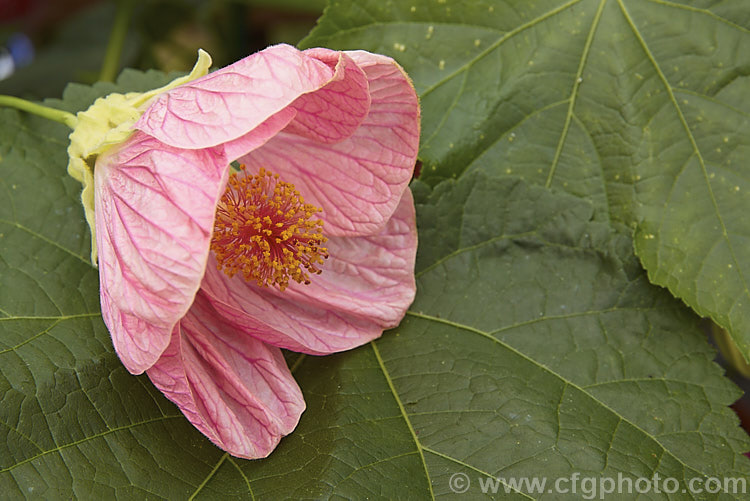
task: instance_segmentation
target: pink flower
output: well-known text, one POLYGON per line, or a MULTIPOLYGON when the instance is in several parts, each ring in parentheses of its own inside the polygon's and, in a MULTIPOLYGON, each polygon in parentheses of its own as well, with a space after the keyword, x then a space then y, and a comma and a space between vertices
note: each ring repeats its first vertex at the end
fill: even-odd
POLYGON ((391 58, 360 51, 338 52, 325 49, 300 50, 279 44, 222 69, 159 94, 141 116, 127 140, 108 149, 96 159, 94 182, 96 240, 99 252, 102 314, 120 358, 131 374, 146 372, 154 383, 213 442, 237 457, 264 458, 297 424, 306 404, 278 348, 313 354, 326 354, 353 348, 374 339, 399 323, 416 294, 413 270, 417 242, 413 201, 408 187, 418 148, 419 110, 416 94, 406 74, 391 58), (247 167, 231 175, 230 162, 235 160, 247 167))

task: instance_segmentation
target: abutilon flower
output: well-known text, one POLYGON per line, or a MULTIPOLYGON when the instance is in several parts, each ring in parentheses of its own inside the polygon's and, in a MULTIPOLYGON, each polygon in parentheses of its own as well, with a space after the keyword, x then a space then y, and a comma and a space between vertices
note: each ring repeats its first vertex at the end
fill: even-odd
POLYGON ((299 50, 283 44, 269 48, 207 75, 210 60, 204 52, 192 74, 150 94, 110 95, 78 115, 79 126, 71 136, 69 172, 84 183, 83 200, 98 252, 102 314, 120 359, 132 374, 144 373, 211 441, 237 457, 265 458, 296 425, 306 405, 279 348, 312 354, 329 354, 362 345, 399 323, 415 295, 414 264, 417 241, 413 200, 409 188, 419 140, 419 106, 409 78, 391 58, 361 51, 341 52, 324 49, 299 50))

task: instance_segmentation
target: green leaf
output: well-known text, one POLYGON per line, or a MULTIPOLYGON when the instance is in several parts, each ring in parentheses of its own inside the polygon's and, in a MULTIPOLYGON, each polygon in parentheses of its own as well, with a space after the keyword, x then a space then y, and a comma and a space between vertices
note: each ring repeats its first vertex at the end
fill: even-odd
MULTIPOLYGON (((387 498, 418 499, 452 496, 448 483, 453 472, 469 474, 477 497, 479 477, 486 475, 606 475, 651 476, 654 472, 682 479, 703 475, 748 476, 747 461, 738 454, 750 445, 727 406, 739 392, 722 376, 693 316, 661 290, 650 285, 628 251, 631 241, 593 219, 589 203, 515 181, 473 176, 431 188, 416 182, 420 233, 418 298, 405 322, 372 345, 330 357, 292 357, 294 371, 309 406, 299 426, 267 460, 247 461, 228 457, 202 437, 144 377, 130 376, 117 359, 99 313, 97 272, 88 264, 88 234, 78 200, 79 186, 64 174, 68 131, 60 125, 0 109, 0 431, 0 491, 12 497, 106 499, 181 498, 387 498)), ((125 72, 116 85, 69 86, 62 102, 47 103, 72 111, 84 108, 100 95, 116 90, 143 90, 161 85, 171 78, 159 73, 125 72)))
MULTIPOLYGON (((299 427, 268 460, 257 463, 233 462, 254 487, 254 478, 275 480, 273 491, 265 484, 259 498, 379 498, 422 499, 451 497, 450 476, 460 473, 468 474, 472 498, 482 494, 480 479, 522 477, 570 478, 575 473, 590 477, 671 477, 685 485, 692 478, 708 476, 750 478, 747 460, 741 455, 750 442, 727 407, 740 393, 723 378, 693 314, 663 290, 650 284, 632 254, 632 240, 593 220, 592 206, 572 196, 554 194, 516 180, 470 175, 457 182, 441 183, 432 194, 424 185, 417 185, 420 238, 418 273, 418 297, 401 326, 367 347, 336 356, 303 359, 296 374, 310 406, 299 427)), ((499 486, 499 492, 525 499, 539 497, 499 486)), ((222 463, 216 473, 232 471, 222 463)), ((223 484, 210 480, 205 488, 223 484)))
POLYGON ((656 473, 681 480, 700 475, 726 474, 732 469, 747 472, 745 461, 729 454, 723 459, 708 459, 727 445, 723 439, 711 446, 698 438, 711 428, 732 432, 735 452, 744 451, 746 437, 730 424, 733 419, 710 400, 715 397, 729 404, 737 395, 721 379, 691 315, 663 291, 649 284, 631 255, 629 238, 612 232, 607 225, 591 221, 593 211, 589 204, 510 179, 499 181, 469 175, 456 184, 440 185, 427 206, 420 206, 422 228, 456 228, 454 240, 447 241, 435 231, 435 240, 420 247, 419 295, 398 340, 386 338, 382 341, 384 358, 393 360, 392 377, 402 385, 401 400, 415 402, 409 409, 423 445, 429 455, 471 466, 476 474, 532 476, 543 470, 548 477, 571 475, 575 471, 613 478, 617 470, 648 477, 656 473), (442 256, 429 248, 437 241, 444 241, 442 256), (425 388, 443 387, 438 399, 425 388), (726 465, 714 470, 717 461, 726 465))
POLYGON ((396 2, 336 0, 303 45, 378 51, 395 57, 412 76, 423 106, 421 158, 425 163, 422 180, 431 184, 476 169, 501 176, 511 175, 586 198, 595 204, 597 219, 622 222, 634 226, 636 251, 654 283, 667 287, 702 316, 709 316, 728 331, 750 361, 750 218, 744 217, 750 207, 750 181, 745 172, 750 133, 750 5, 747 1, 589 0, 501 1, 460 3, 423 0, 396 2))

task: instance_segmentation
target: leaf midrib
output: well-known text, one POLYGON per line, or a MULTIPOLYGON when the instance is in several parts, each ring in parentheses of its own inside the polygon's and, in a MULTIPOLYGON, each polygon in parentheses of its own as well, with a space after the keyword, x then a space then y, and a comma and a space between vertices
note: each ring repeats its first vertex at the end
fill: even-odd
POLYGON ((382 373, 397 404, 404 420, 408 428, 419 454, 429 488, 430 498, 435 499, 430 473, 425 460, 423 448, 413 427, 411 421, 391 378, 375 342, 369 342, 382 373))
MULTIPOLYGON (((646 42, 632 18, 622 0, 617 0, 619 7, 629 26, 663 85, 666 91, 693 150, 693 154, 699 163, 715 215, 721 227, 722 233, 721 237, 725 242, 743 287, 743 294, 750 299, 750 288, 735 253, 734 247, 731 242, 727 228, 720 210, 710 181, 705 162, 700 149, 687 121, 675 97, 673 87, 669 82, 656 59, 650 50, 646 42)), ((729 324, 721 326, 732 331, 731 319, 714 318, 715 321, 721 325, 723 320, 729 324)), ((662 218, 658 231, 660 234, 665 220, 662 218)))
POLYGON ((563 4, 506 33, 499 39, 454 71, 425 89, 419 97, 424 100, 430 93, 459 74, 470 69, 474 64, 490 54, 508 40, 528 29, 570 8, 583 0, 571 0, 563 4))
POLYGON ((568 100, 568 108, 563 128, 547 178, 545 188, 550 188, 564 146, 567 139, 567 135, 574 112, 585 66, 596 31, 600 21, 603 10, 607 0, 601 0, 595 15, 582 51, 570 96, 568 100))

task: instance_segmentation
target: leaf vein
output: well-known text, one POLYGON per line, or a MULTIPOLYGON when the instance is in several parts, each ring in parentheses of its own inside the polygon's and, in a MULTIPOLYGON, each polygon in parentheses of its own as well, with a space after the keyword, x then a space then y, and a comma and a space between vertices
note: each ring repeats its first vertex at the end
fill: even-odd
POLYGON ((511 345, 496 338, 489 333, 473 327, 449 320, 432 316, 422 313, 416 313, 411 311, 407 311, 407 315, 433 322, 446 325, 479 335, 501 346, 556 378, 568 388, 569 387, 574 389, 589 397, 607 411, 620 420, 628 424, 650 439, 683 466, 698 473, 708 475, 703 472, 699 472, 670 451, 659 441, 657 437, 648 432, 637 424, 629 420, 604 402, 588 392, 584 388, 569 380, 549 367, 531 358, 511 345))
POLYGON ((546 189, 550 187, 566 140, 570 124, 577 99, 578 93, 582 79, 582 74, 588 57, 595 33, 600 21, 602 13, 606 0, 601 0, 590 29, 583 49, 574 81, 570 96, 565 121, 563 127, 553 160, 545 185, 546 189))
POLYGON ((250 480, 248 478, 234 459, 233 457, 229 456, 227 459, 237 470, 245 481, 246 486, 252 500, 256 500, 251 486, 250 480))
POLYGON ((26 459, 4 469, 0 469, 0 473, 5 473, 13 470, 18 467, 36 460, 44 456, 61 451, 68 448, 77 446, 83 443, 103 437, 117 432, 134 428, 140 426, 168 419, 179 419, 185 417, 181 414, 177 415, 163 416, 115 428, 111 428, 103 432, 95 434, 85 438, 44 451, 32 457, 26 459))
MULTIPOLYGON (((617 0, 620 8, 635 37, 636 37, 663 84, 687 137, 698 160, 715 213, 722 230, 722 237, 725 241, 738 275, 742 282, 744 295, 750 298, 750 290, 742 269, 739 265, 734 248, 729 238, 727 229, 710 182, 705 162, 691 129, 675 97, 672 85, 669 82, 630 15, 622 0, 617 0)), ((731 330, 731 319, 725 319, 730 324, 725 326, 731 330)), ((718 324, 720 319, 716 319, 718 324)))
POLYGON ((690 11, 711 17, 718 21, 746 34, 750 34, 750 30, 730 21, 727 19, 718 15, 707 9, 703 9, 687 5, 679 4, 665 0, 647 0, 648 2, 662 5, 673 8, 690 11))
POLYGON ((433 91, 462 72, 467 71, 476 63, 488 55, 510 39, 528 29, 566 10, 582 0, 572 0, 545 13, 530 21, 508 32, 491 45, 486 49, 478 54, 473 58, 453 72, 429 87, 421 94, 421 100, 433 91))
POLYGON ((229 454, 225 452, 221 457, 217 463, 202 482, 198 485, 196 489, 188 498, 189 501, 195 500, 195 498, 204 487, 215 474, 227 458, 229 454))
POLYGON ((44 242, 57 248, 79 260, 85 264, 91 266, 90 260, 76 253, 43 235, 36 232, 18 222, 0 219, 0 222, 16 228, 26 232, 32 236, 44 241, 44 242))
POLYGON ((33 335, 27 339, 16 345, 2 350, 0 350, 0 355, 10 352, 14 352, 23 346, 42 336, 47 333, 60 323, 60 320, 55 320, 53 323, 49 324, 46 328, 39 332, 33 335))
MULTIPOLYGON (((460 460, 439 452, 430 448, 425 446, 424 450, 432 454, 467 468, 487 477, 500 480, 503 485, 512 489, 512 487, 503 480, 505 479, 500 479, 482 470, 460 460)), ((534 499, 534 498, 525 493, 521 492, 514 489, 514 491, 530 499, 534 499)))
POLYGON ((405 422, 410 432, 420 457, 423 466, 429 489, 431 499, 435 499, 429 470, 425 461, 422 445, 417 436, 410 419, 398 394, 388 371, 380 354, 379 350, 374 342, 370 342, 370 345, 393 396, 399 408, 405 422))
MULTIPOLYGON (((29 320, 33 321, 52 320, 56 320, 61 321, 73 319, 98 317, 102 314, 100 312, 85 313, 69 315, 51 316, 12 316, 8 313, 5 313, 10 316, 0 318, 0 322, 9 321, 25 321, 29 320)), ((4 311, 0 310, 4 313, 4 311)))

